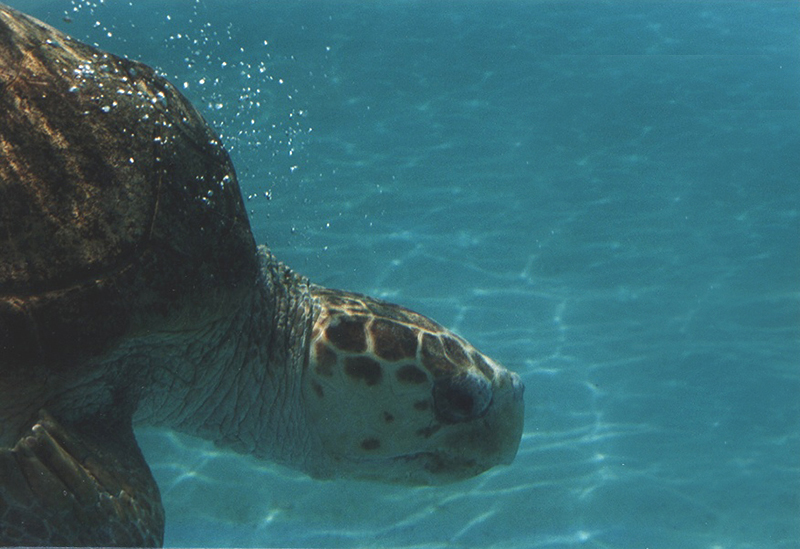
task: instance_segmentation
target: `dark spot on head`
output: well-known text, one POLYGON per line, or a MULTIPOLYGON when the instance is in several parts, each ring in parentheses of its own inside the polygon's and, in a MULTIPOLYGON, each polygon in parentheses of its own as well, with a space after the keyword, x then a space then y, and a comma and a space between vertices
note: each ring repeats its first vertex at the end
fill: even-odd
POLYGON ((317 374, 329 377, 333 376, 333 369, 337 361, 337 354, 322 341, 317 341, 314 348, 316 356, 316 363, 315 371, 317 374))
POLYGON ((434 434, 440 430, 441 426, 440 424, 433 424, 433 425, 417 430, 416 433, 419 436, 423 438, 430 438, 434 434))
POLYGON ((352 378, 359 380, 364 380, 369 387, 377 384, 382 380, 382 368, 378 362, 368 357, 360 356, 345 358, 345 373, 352 378))
POLYGON ((451 373, 454 369, 452 363, 447 359, 440 339, 436 336, 426 333, 422 337, 421 356, 422 363, 428 371, 432 373, 435 378, 451 373))
POLYGON ((417 333, 406 325, 384 319, 376 319, 370 327, 373 339, 375 353, 380 357, 384 359, 393 361, 415 357, 417 348, 417 333))
POLYGON ((333 345, 342 350, 355 353, 359 353, 364 352, 367 348, 365 325, 366 319, 363 317, 341 316, 332 320, 332 322, 325 331, 328 339, 333 345))
POLYGON ((492 368, 481 354, 477 352, 473 352, 472 357, 473 361, 476 366, 487 379, 493 380, 495 376, 494 370, 492 368))
POLYGON ((422 400, 418 401, 415 401, 413 405, 414 409, 418 411, 425 411, 429 409, 430 408, 430 404, 429 400, 422 400))
POLYGON ((428 379, 427 375, 423 371, 413 364, 409 364, 401 367, 396 371, 396 376, 399 381, 403 383, 418 384, 425 383, 428 379))
POLYGON ((375 438, 365 438, 361 443, 361 448, 364 450, 370 451, 378 449, 381 445, 379 440, 375 438))
POLYGON ((386 423, 390 423, 394 421, 394 416, 390 413, 384 410, 383 414, 383 418, 386 423))
POLYGON ((442 336, 442 341, 444 345, 445 351, 450 360, 457 365, 462 366, 466 369, 470 365, 470 361, 461 343, 452 337, 446 336, 442 336))
POLYGON ((312 387, 315 392, 320 399, 325 397, 324 396, 324 391, 322 386, 318 383, 314 381, 313 383, 312 381, 312 387))

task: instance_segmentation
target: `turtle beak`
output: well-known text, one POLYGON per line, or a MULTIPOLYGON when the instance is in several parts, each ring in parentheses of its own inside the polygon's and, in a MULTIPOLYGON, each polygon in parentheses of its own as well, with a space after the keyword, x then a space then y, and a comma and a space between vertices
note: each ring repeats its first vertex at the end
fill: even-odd
POLYGON ((524 385, 520 377, 515 373, 501 369, 491 383, 492 397, 491 403, 481 417, 465 422, 462 429, 454 429, 445 442, 445 447, 466 456, 473 456, 478 473, 499 464, 510 464, 516 456, 523 431, 524 419, 524 385))
POLYGON ((509 372, 505 383, 507 388, 503 392, 502 397, 505 401, 505 405, 509 410, 509 424, 508 429, 509 441, 503 453, 500 463, 505 464, 511 464, 517 453, 523 430, 524 422, 524 393, 525 387, 519 375, 513 372, 509 372))
MULTIPOLYGON (((492 399, 484 411, 479 404, 475 409, 480 410, 480 415, 451 424, 436 437, 435 447, 415 455, 406 457, 417 461, 419 469, 396 481, 409 483, 437 485, 454 482, 475 476, 497 465, 507 465, 512 463, 518 451, 524 424, 524 384, 517 374, 501 369, 491 383, 492 399)), ((470 399, 461 394, 456 400, 466 402, 470 399)), ((463 392, 464 386, 459 386, 459 392, 463 392)), ((479 394, 484 390, 479 386, 479 394)))

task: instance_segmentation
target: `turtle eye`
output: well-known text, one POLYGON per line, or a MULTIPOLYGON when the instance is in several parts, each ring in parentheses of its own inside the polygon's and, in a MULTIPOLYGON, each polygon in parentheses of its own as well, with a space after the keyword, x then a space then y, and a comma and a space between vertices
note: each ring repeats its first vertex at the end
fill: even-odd
POLYGON ((445 423, 456 423, 468 421, 482 417, 487 412, 492 400, 492 391, 489 382, 481 376, 470 374, 463 374, 441 378, 435 381, 433 389, 434 406, 438 418, 445 423))

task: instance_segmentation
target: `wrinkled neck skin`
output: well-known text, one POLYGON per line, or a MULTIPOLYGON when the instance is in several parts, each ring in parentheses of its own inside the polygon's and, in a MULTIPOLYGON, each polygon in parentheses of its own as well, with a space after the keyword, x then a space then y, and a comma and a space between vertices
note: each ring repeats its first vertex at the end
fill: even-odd
MULTIPOLYGON (((524 418, 523 385, 519 377, 490 359, 454 333, 413 311, 366 296, 315 286, 280 263, 263 247, 258 250, 261 270, 250 295, 242 299, 238 310, 192 331, 132 338, 116 357, 126 378, 117 377, 110 387, 138 382, 141 390, 131 404, 137 406, 134 418, 139 424, 160 425, 210 440, 224 447, 289 466, 319 478, 348 477, 411 484, 440 484, 472 477, 496 465, 513 461, 522 434, 524 418)), ((114 409, 112 400, 104 409, 114 409)))
POLYGON ((308 431, 303 405, 301 385, 303 369, 307 363, 310 331, 318 311, 310 294, 307 280, 277 261, 265 246, 259 246, 260 275, 254 288, 252 299, 247 300, 233 317, 207 327, 207 333, 193 334, 190 342, 179 342, 167 365, 154 364, 150 374, 150 388, 143 391, 134 419, 137 425, 164 426, 210 440, 224 447, 305 470, 308 460, 318 445, 308 431))

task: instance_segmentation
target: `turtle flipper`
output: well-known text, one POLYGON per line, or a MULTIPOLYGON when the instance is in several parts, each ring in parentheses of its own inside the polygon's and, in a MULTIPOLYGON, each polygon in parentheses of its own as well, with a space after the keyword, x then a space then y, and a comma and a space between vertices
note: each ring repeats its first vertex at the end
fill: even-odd
POLYGON ((62 425, 43 410, 38 420, 20 439, 12 449, 0 448, 0 545, 28 545, 159 546, 163 543, 164 515, 157 486, 137 445, 130 425, 71 428, 62 425))

